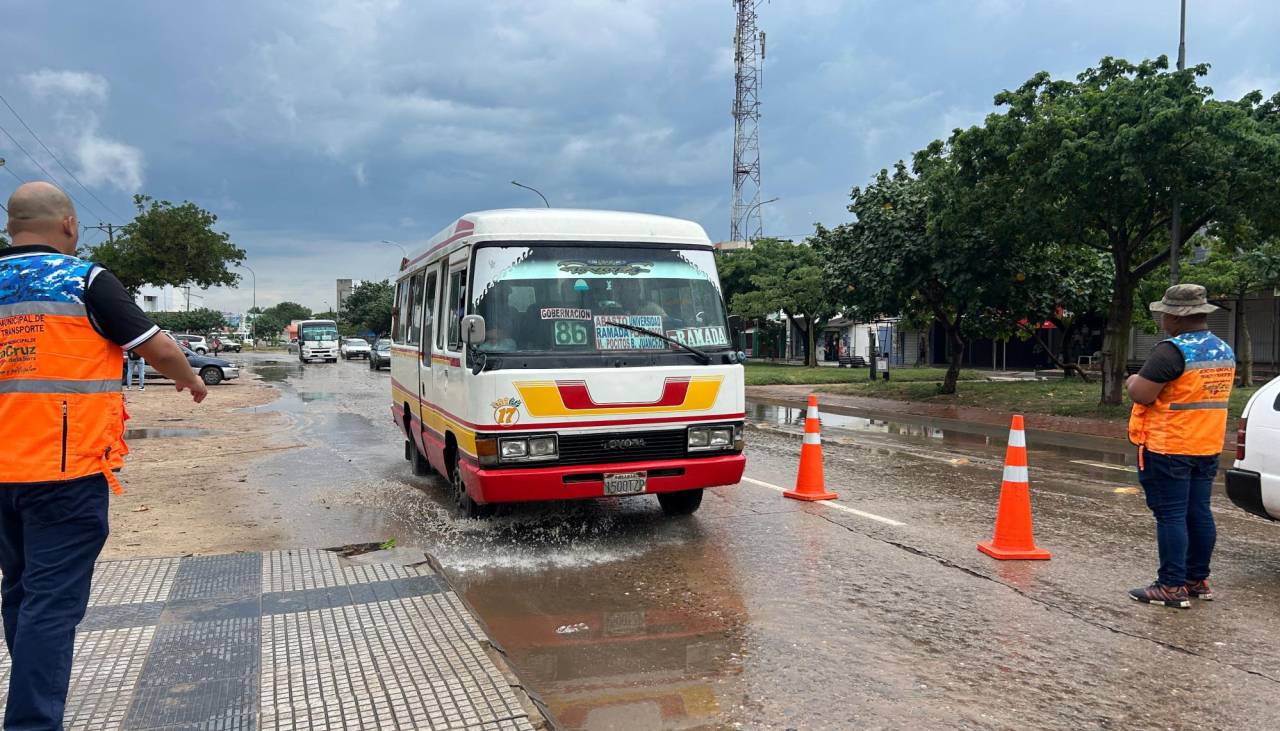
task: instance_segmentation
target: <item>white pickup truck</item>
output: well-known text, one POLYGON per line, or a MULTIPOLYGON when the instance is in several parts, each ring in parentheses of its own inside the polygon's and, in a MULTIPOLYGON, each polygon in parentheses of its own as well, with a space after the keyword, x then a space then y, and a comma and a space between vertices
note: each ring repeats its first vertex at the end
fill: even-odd
POLYGON ((1232 502, 1248 512, 1273 520, 1280 520, 1280 378, 1276 378, 1255 392, 1246 406, 1241 419, 1237 436, 1237 453, 1233 468, 1228 470, 1226 476, 1227 493, 1232 502))

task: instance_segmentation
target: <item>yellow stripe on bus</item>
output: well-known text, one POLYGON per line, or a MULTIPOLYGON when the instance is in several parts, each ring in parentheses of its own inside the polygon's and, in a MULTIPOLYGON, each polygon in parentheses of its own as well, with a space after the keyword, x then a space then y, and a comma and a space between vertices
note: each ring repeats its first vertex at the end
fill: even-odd
POLYGON ((683 403, 676 405, 646 405, 602 406, 597 408, 571 409, 565 405, 558 385, 553 381, 533 381, 517 382, 513 384, 520 394, 530 415, 537 418, 556 417, 615 415, 632 415, 656 413, 675 413, 710 410, 714 405, 723 381, 721 376, 700 376, 691 378, 683 403))

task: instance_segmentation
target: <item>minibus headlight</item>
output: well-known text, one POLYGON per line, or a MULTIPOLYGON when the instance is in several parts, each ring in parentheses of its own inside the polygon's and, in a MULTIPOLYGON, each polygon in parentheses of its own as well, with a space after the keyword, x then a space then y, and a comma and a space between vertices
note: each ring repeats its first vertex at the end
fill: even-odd
POLYGON ((709 429, 709 441, 708 446, 712 448, 729 448, 732 444, 732 428, 728 427, 718 428, 709 429))
POLYGON ((528 456, 532 459, 554 459, 557 455, 557 442, 556 437, 552 436, 543 436, 528 439, 528 456))
POLYGON ((687 449, 691 452, 700 451, 720 451, 741 450, 743 446, 742 431, 742 424, 723 424, 719 425, 689 427, 688 432, 687 449))
POLYGON ((502 438, 499 443, 500 459, 501 463, 512 463, 555 460, 558 456, 558 443, 556 435, 537 435, 539 436, 502 438))
POLYGON ((689 428, 688 437, 688 449, 707 449, 709 442, 709 434, 707 429, 702 427, 689 428))

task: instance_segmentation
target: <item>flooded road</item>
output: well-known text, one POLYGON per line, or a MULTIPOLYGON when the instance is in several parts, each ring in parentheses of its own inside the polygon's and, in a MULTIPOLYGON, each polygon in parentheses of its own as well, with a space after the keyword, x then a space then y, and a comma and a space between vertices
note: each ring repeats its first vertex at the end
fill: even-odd
POLYGON ((652 497, 507 507, 490 521, 453 520, 441 480, 412 477, 388 409, 388 375, 358 362, 301 366, 287 357, 245 356, 251 371, 278 384, 282 398, 260 409, 285 415, 290 427, 280 440, 299 444, 262 464, 273 486, 267 495, 293 545, 318 547, 391 539, 432 553, 482 619, 531 693, 541 698, 561 727, 569 729, 1136 728, 1276 728, 1280 711, 1272 701, 1280 681, 1275 618, 1280 599, 1280 530, 1214 497, 1220 535, 1214 577, 1223 599, 1182 612, 1136 605, 1123 592, 1150 580, 1155 568, 1154 529, 1122 449, 1030 445, 1037 543, 1055 554, 1051 562, 999 563, 976 552, 975 543, 991 537, 1004 438, 903 422, 828 415, 824 420, 827 486, 841 494, 836 503, 802 504, 783 499, 774 488, 793 484, 800 443, 796 415, 781 407, 751 406, 747 478, 742 484, 710 491, 700 511, 690 518, 666 519, 652 497))

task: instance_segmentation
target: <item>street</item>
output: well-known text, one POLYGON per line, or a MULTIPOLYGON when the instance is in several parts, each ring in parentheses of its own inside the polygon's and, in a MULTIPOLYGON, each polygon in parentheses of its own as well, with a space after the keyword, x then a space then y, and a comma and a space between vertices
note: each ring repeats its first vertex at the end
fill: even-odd
MULTIPOLYGON (((506 507, 488 521, 455 521, 441 479, 412 477, 388 409, 389 374, 369 371, 364 361, 299 366, 295 355, 246 353, 244 382, 215 388, 205 407, 212 413, 224 399, 244 404, 213 437, 192 438, 191 432, 148 435, 125 474, 127 484, 149 484, 168 461, 199 455, 204 439, 223 439, 225 475, 210 479, 233 539, 202 510, 156 505, 136 514, 138 494, 116 501, 109 555, 134 556, 167 552, 148 520, 162 521, 185 549, 264 550, 394 540, 434 555, 458 593, 472 606, 532 696, 566 729, 743 728, 1276 728, 1280 713, 1272 701, 1280 677, 1274 620, 1280 589, 1280 530, 1214 496, 1219 539, 1213 575, 1220 599, 1182 612, 1136 604, 1123 592, 1151 580, 1156 564, 1153 522, 1123 453, 1029 444, 1036 542, 1053 553, 1051 562, 995 562, 974 548, 992 535, 1004 440, 932 427, 832 415, 824 419, 825 480, 840 500, 806 505, 780 496, 795 480, 803 416, 782 407, 748 404, 748 467, 742 484, 712 490, 693 518, 667 519, 650 496, 590 502, 506 507), (280 392, 245 400, 257 377, 280 392)), ((158 409, 140 411, 131 428, 161 427, 158 409)), ((164 387, 152 398, 177 401, 164 387)))

